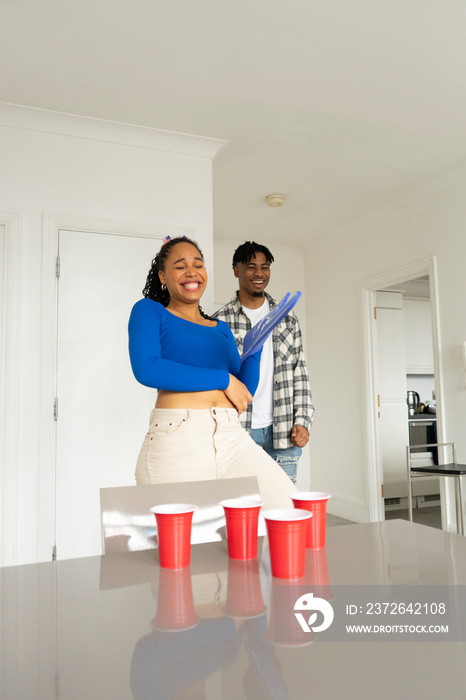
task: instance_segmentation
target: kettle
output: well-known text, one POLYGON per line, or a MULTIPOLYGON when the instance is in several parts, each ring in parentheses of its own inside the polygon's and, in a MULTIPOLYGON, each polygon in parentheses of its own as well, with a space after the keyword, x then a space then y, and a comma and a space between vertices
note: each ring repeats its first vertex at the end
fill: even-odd
POLYGON ((418 411, 420 403, 420 398, 419 394, 415 391, 407 391, 407 400, 408 410, 409 416, 414 416, 418 411))

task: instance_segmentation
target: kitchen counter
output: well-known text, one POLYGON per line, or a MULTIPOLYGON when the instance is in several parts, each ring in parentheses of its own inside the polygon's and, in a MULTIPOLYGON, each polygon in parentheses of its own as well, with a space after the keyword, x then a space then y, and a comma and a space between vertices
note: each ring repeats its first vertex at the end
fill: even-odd
POLYGON ((424 413, 419 413, 412 416, 407 415, 409 416, 408 417, 409 422, 422 421, 436 421, 436 414, 424 413))
MULTIPOLYGON (((109 698, 116 700, 203 698, 207 700, 270 698, 274 700, 328 699, 333 698, 385 700, 401 697, 464 699, 466 644, 461 641, 367 641, 363 635, 356 641, 323 641, 318 632, 308 634, 298 627, 291 611, 289 618, 280 614, 291 595, 293 605, 298 592, 309 591, 335 608, 335 626, 343 609, 339 603, 378 590, 388 599, 407 586, 414 596, 427 597, 433 589, 450 607, 466 588, 466 538, 401 520, 329 528, 326 549, 307 553, 305 580, 292 584, 270 578, 267 541, 261 538, 259 559, 237 564, 228 559, 226 541, 193 545, 191 567, 178 573, 160 569, 156 550, 117 554, 0 569, 0 587, 2 608, 0 697, 4 700, 73 700, 109 698)), ((391 624, 422 621, 401 615, 391 617, 391 624)), ((381 618, 373 614, 366 623, 380 622, 381 618)), ((462 611, 457 622, 466 628, 462 611)), ((436 616, 435 623, 447 619, 436 616)))

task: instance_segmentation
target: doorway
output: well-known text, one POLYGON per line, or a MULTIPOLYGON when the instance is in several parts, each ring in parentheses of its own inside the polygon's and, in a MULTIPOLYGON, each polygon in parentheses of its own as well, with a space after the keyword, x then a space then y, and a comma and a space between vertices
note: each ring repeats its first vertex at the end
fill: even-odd
MULTIPOLYGON (((381 396, 380 361, 377 320, 377 294, 392 296, 392 302, 384 304, 393 310, 402 306, 403 291, 424 287, 424 295, 431 302, 429 311, 432 327, 432 343, 431 366, 422 368, 419 363, 416 372, 423 368, 435 383, 436 420, 438 440, 442 442, 442 378, 439 365, 440 343, 438 328, 438 299, 435 255, 428 259, 364 280, 361 285, 364 310, 365 360, 366 389, 365 394, 366 430, 366 467, 370 521, 385 520, 386 499, 402 497, 395 494, 406 483, 406 447, 409 442, 408 408, 406 402, 407 383, 413 381, 410 371, 413 367, 406 366, 405 351, 403 346, 402 375, 398 373, 396 394, 381 396), (395 473, 387 477, 383 456, 395 462, 395 473), (387 420, 382 428, 382 412, 387 420), (388 494, 384 489, 386 479, 388 494)), ((403 313, 397 318, 395 311, 391 322, 394 328, 403 326, 403 313)), ((393 340, 393 333, 386 324, 381 333, 382 338, 393 340)), ((399 360, 401 351, 399 345, 395 352, 389 348, 388 355, 399 360)), ((440 495, 443 500, 443 485, 440 485, 440 495)), ((442 526, 446 527, 447 523, 442 521, 442 526)), ((393 376, 389 377, 393 384, 393 376)))
MULTIPOLYGON (((431 305, 429 279, 427 275, 376 291, 376 313, 377 359, 378 422, 380 436, 383 477, 383 491, 385 519, 408 519, 408 492, 406 470, 406 445, 424 445, 437 443, 435 378, 433 358, 431 305)), ((413 505, 414 521, 441 528, 439 477, 420 478, 413 482, 413 505)), ((412 456, 418 466, 435 466, 438 462, 436 448, 417 448, 412 456)))
POLYGON ((160 244, 159 240, 126 236, 60 229, 59 234, 60 277, 58 282, 57 395, 55 416, 57 424, 56 484, 56 542, 58 559, 101 554, 100 515, 100 487, 134 485, 134 465, 144 434, 149 412, 155 402, 155 392, 138 386, 132 375, 127 348, 127 325, 132 304, 140 298, 151 260, 160 244))

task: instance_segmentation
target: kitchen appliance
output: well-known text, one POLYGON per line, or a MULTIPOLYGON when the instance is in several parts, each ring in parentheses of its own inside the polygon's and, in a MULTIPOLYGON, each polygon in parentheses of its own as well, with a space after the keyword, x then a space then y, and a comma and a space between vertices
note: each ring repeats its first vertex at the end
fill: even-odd
POLYGON ((420 403, 420 398, 419 394, 415 391, 407 391, 407 398, 408 412, 410 417, 414 416, 418 411, 420 403))
POLYGON ((414 419, 409 420, 409 444, 412 449, 412 453, 411 457, 413 462, 417 460, 417 466, 429 466, 438 465, 437 430, 437 424, 435 416, 429 418, 423 417, 422 414, 414 419), (421 447, 416 449, 419 444, 421 447))

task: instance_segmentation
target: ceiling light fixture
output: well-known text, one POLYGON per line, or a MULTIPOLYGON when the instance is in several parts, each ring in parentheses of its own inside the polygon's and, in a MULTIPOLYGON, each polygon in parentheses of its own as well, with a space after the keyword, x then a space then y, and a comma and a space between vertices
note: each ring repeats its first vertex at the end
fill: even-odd
POLYGON ((271 194, 267 196, 266 197, 266 202, 268 206, 273 207, 279 207, 283 205, 285 199, 284 195, 280 194, 271 194))

